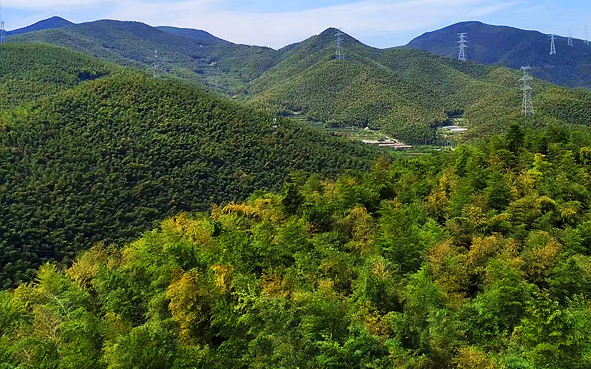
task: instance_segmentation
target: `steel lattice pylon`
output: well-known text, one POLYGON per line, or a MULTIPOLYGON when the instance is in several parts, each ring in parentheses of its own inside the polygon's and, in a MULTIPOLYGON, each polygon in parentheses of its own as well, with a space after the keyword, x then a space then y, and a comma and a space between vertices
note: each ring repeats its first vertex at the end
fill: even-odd
POLYGON ((550 55, 555 55, 557 54, 556 50, 555 41, 555 36, 556 35, 552 34, 548 37, 550 37, 551 43, 550 55))
POLYGON ((466 50, 468 48, 467 33, 458 33, 459 38, 460 40, 458 41, 459 45, 459 55, 458 60, 466 62, 468 60, 466 50))
POLYGON ((341 31, 339 29, 336 35, 337 38, 336 43, 337 47, 336 48, 336 59, 339 60, 344 60, 345 58, 343 48, 343 35, 341 31))
POLYGON ((531 86, 531 81, 534 79, 530 76, 529 72, 532 68, 529 66, 522 66, 520 70, 524 73, 520 80, 522 84, 521 90, 523 91, 522 115, 526 117, 530 117, 534 115, 534 110, 532 97, 533 89, 531 86))

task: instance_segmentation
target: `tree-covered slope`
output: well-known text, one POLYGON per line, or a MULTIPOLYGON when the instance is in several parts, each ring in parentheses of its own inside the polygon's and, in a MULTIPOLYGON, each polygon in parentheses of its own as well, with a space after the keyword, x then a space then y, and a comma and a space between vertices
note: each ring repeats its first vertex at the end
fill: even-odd
POLYGON ((219 38, 205 31, 187 28, 181 28, 169 26, 159 26, 158 29, 178 36, 182 36, 188 38, 198 41, 207 42, 218 42, 229 43, 229 42, 219 38))
POLYGON ((21 34, 31 32, 39 31, 49 29, 58 28, 74 24, 67 20, 57 16, 55 16, 50 18, 42 20, 26 27, 21 28, 6 32, 6 36, 21 34))
POLYGON ((515 125, 508 134, 481 145, 388 164, 380 161, 369 174, 348 173, 335 181, 322 181, 317 175, 291 184, 282 194, 259 193, 243 203, 214 208, 211 213, 178 215, 121 249, 101 245, 84 254, 66 271, 51 265, 42 266, 35 282, 0 294, 0 358, 7 367, 30 368, 259 369, 300 368, 323 369, 347 368, 486 369, 585 369, 591 367, 591 227, 591 153, 589 132, 570 133, 557 128, 526 135, 515 125))
MULTIPOLYGON (((252 83, 248 92, 252 104, 263 107, 271 105, 280 111, 304 112, 311 119, 338 125, 367 125, 380 127, 402 139, 412 142, 423 142, 431 140, 435 134, 434 126, 445 121, 448 114, 463 113, 474 137, 504 131, 512 119, 517 119, 521 106, 518 73, 504 68, 486 66, 472 62, 464 63, 438 57, 425 51, 400 48, 382 50, 369 47, 348 36, 344 38, 345 60, 335 60, 336 29, 331 29, 285 51, 283 60, 252 83)), ((545 125, 548 119, 570 124, 589 125, 591 118, 590 93, 560 88, 539 81, 535 83, 535 105, 538 111, 532 126, 545 125), (552 100, 561 95, 565 96, 560 105, 553 104, 552 100), (566 118, 567 106, 579 112, 566 118), (558 112, 553 107, 559 107, 565 111, 558 112)))
POLYGON ((8 43, 0 47, 0 111, 15 106, 74 87, 82 82, 92 80, 109 75, 119 69, 115 65, 58 47, 46 45, 21 45, 8 43))
POLYGON ((11 37, 9 41, 21 43, 48 43, 66 47, 97 57, 108 59, 122 65, 154 69, 157 64, 163 72, 167 72, 186 80, 202 83, 218 91, 230 94, 242 88, 246 82, 253 79, 275 64, 279 56, 277 52, 269 48, 233 44, 229 42, 213 37, 197 40, 174 32, 170 29, 161 30, 142 23, 102 20, 85 23, 11 37), (159 53, 157 58, 155 49, 159 53))
POLYGON ((534 76, 556 84, 571 87, 582 87, 591 88, 591 46, 587 45, 581 39, 574 39, 574 47, 568 47, 567 42, 567 37, 557 36, 556 41, 557 55, 550 55, 550 43, 548 35, 535 31, 530 31, 504 26, 495 26, 484 24, 480 22, 462 22, 419 36, 408 44, 410 48, 426 50, 440 56, 458 59, 457 41, 459 32, 467 32, 469 41, 468 58, 480 63, 503 66, 518 69, 522 66, 530 65, 534 76))
POLYGON ((347 169, 364 169, 375 156, 375 152, 365 147, 333 138, 317 131, 301 127, 288 121, 281 121, 277 134, 273 131, 272 117, 233 103, 216 99, 183 84, 151 79, 139 74, 130 74, 126 72, 88 83, 23 108, 19 107, 5 112, 0 117, 0 253, 1 286, 29 279, 41 260, 67 260, 80 250, 99 242, 120 242, 137 236, 158 220, 181 211, 205 210, 212 204, 243 199, 255 190, 280 188, 290 171, 297 170, 335 175, 347 169))

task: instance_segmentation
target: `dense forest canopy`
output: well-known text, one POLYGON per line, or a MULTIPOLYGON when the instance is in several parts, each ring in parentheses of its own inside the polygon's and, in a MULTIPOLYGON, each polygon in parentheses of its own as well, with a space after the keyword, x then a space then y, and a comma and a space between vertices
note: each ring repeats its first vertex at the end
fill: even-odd
MULTIPOLYGON (((121 70, 109 76, 68 89, 80 81, 79 73, 102 74, 101 69, 69 69, 78 62, 79 54, 68 53, 62 67, 40 64, 41 68, 15 68, 0 80, 0 85, 26 86, 31 80, 28 76, 47 73, 47 83, 35 83, 34 95, 21 97, 11 89, 5 90, 18 101, 26 101, 38 95, 50 97, 3 111, 0 115, 0 260, 0 288, 31 279, 38 265, 45 260, 70 261, 79 250, 86 249, 97 243, 126 242, 136 237, 159 221, 178 212, 206 210, 212 204, 243 200, 257 189, 280 189, 288 174, 295 170, 334 176, 348 169, 366 169, 378 155, 376 150, 329 136, 282 119, 276 133, 273 129, 273 117, 206 94, 180 82, 153 79, 141 74, 121 70)), ((9 45, 3 52, 18 51, 20 56, 39 51, 59 55, 60 48, 9 45)))
POLYGON ((42 97, 46 97, 56 93, 76 86, 82 82, 96 79, 109 75, 121 69, 113 64, 70 51, 64 48, 47 45, 36 44, 28 45, 18 45, 8 43, 0 47, 0 112, 9 108, 18 106, 28 102, 32 102, 42 97))
POLYGON ((248 201, 212 208, 208 213, 178 214, 123 248, 99 244, 78 258, 68 270, 48 264, 40 269, 34 282, 0 294, 0 359, 6 368, 341 368, 582 369, 591 366, 591 207, 591 134, 553 127, 541 133, 525 132, 516 124, 506 133, 480 145, 394 162, 378 161, 369 173, 349 172, 332 182, 317 175, 293 177, 280 193, 256 192, 248 201))
MULTIPOLYGON (((345 35, 347 60, 334 60, 334 29, 274 53, 266 49, 239 49, 210 35, 181 29, 149 30, 162 42, 174 38, 171 53, 192 51, 196 41, 210 48, 246 61, 228 74, 249 103, 275 113, 301 112, 330 124, 377 125, 403 139, 424 142, 451 113, 468 119, 470 144, 415 156, 392 155, 305 127, 289 119, 272 120, 275 116, 210 94, 176 78, 157 78, 51 45, 11 44, 0 46, 0 290, 0 369, 152 369, 227 368, 585 369, 591 367, 591 123, 591 93, 536 82, 535 118, 518 118, 519 91, 513 86, 518 76, 509 69, 448 61, 414 49, 373 50, 345 35), (261 64, 257 52, 270 64, 261 64)), ((145 56, 151 46, 142 23, 105 22, 28 34, 65 40, 82 49, 99 41, 97 30, 115 26, 124 41, 100 48, 100 55, 138 61, 144 67, 154 62, 145 56)))

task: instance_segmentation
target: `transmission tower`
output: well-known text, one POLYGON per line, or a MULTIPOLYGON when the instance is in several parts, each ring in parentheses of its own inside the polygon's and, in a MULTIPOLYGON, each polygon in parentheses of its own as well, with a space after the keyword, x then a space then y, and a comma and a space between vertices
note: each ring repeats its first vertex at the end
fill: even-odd
POLYGON ((2 20, 0 20, 0 44, 3 44, 5 41, 5 22, 2 20))
POLYGON ((2 13, 1 0, 0 1, 0 44, 3 44, 5 41, 5 23, 2 17, 2 13))
POLYGON ((552 34, 549 36, 551 40, 551 44, 550 55, 555 55, 557 54, 555 44, 555 36, 556 35, 552 34))
POLYGON ((584 41, 586 45, 590 45, 589 37, 588 33, 588 29, 586 25, 585 28, 585 41, 584 41))
POLYGON ((459 42, 459 56, 458 60, 463 61, 463 62, 467 61, 467 56, 466 49, 468 48, 467 33, 458 33, 459 39, 458 44, 459 42))
POLYGON ((532 99, 532 93, 533 89, 530 84, 533 79, 528 72, 531 70, 531 66, 522 66, 520 70, 524 73, 520 80, 522 83, 523 98, 522 109, 522 115, 526 117, 530 117, 534 115, 534 109, 532 99))
POLYGON ((572 47, 574 46, 571 32, 569 29, 569 35, 568 40, 567 42, 568 46, 572 47))
POLYGON ((340 29, 339 29, 336 35, 337 38, 336 43, 337 47, 336 48, 336 59, 339 60, 344 60, 345 58, 343 50, 343 35, 340 29))
POLYGON ((158 50, 154 50, 154 55, 155 61, 153 66, 155 70, 154 73, 154 78, 159 78, 160 76, 160 70, 159 59, 159 55, 158 50))

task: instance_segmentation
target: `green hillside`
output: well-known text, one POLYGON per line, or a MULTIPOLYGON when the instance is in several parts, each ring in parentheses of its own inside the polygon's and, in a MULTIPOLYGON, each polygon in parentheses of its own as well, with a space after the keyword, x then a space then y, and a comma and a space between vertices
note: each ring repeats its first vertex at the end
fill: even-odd
MULTIPOLYGON (((304 113, 311 119, 334 125, 351 125, 381 127, 387 132, 410 142, 423 142, 432 140, 435 136, 434 126, 445 123, 449 115, 463 114, 473 138, 506 130, 510 121, 519 119, 521 99, 518 73, 505 68, 495 68, 474 63, 462 63, 438 57, 423 51, 401 48, 381 50, 368 47, 349 36, 344 39, 345 60, 335 60, 335 29, 330 29, 289 50, 284 60, 251 83, 247 95, 254 106, 272 106, 278 111, 304 113)), ((588 126, 591 121, 591 94, 558 87, 537 80, 535 84, 535 106, 539 109, 535 119, 526 123, 537 127, 546 125, 550 121, 567 124, 588 126), (568 114, 568 109, 576 110, 576 114, 568 114)))
POLYGON ((279 57, 277 52, 269 48, 233 44, 214 37, 207 37, 200 40, 178 35, 180 29, 170 28, 158 29, 142 23, 101 20, 93 22, 74 25, 9 37, 9 41, 21 43, 48 43, 66 47, 96 57, 107 59, 122 65, 152 69, 157 65, 165 72, 183 79, 205 85, 217 91, 229 94, 241 89, 245 83, 255 78, 275 64, 279 57), (154 50, 158 51, 157 59, 154 50))
MULTIPOLYGON (((140 74, 119 73, 87 83, 31 104, 3 111, 0 117, 0 250, 0 287, 27 280, 42 260, 69 260, 77 252, 99 242, 120 242, 136 237, 158 220, 182 211, 206 210, 213 204, 242 200, 257 189, 280 189, 290 172, 297 170, 333 176, 347 169, 366 169, 378 152, 281 120, 277 134, 273 132, 272 117, 227 101, 218 100, 184 84, 152 79, 140 74)), ((33 46, 8 45, 9 50, 38 50, 33 46)), ((54 80, 58 81, 63 72, 56 67, 54 80)), ((76 54, 65 52, 66 58, 76 54)), ((53 48, 55 54, 61 49, 53 48)))
POLYGON ((21 28, 6 32, 6 36, 21 34, 49 29, 58 28, 74 24, 67 20, 57 16, 55 16, 50 18, 42 20, 26 27, 21 28))
MULTIPOLYGON (((468 137, 477 138, 504 131, 510 122, 519 119, 521 99, 518 73, 505 68, 486 66, 472 62, 464 63, 439 57, 424 51, 405 48, 377 49, 366 46, 348 35, 344 36, 345 61, 335 60, 335 29, 329 29, 319 35, 276 51, 268 48, 232 44, 202 31, 169 27, 154 28, 138 22, 98 21, 25 34, 9 38, 15 42, 45 42, 63 46, 124 65, 148 69, 152 74, 158 64, 162 75, 173 76, 224 94, 229 94, 258 108, 287 114, 300 112, 309 119, 334 126, 381 127, 385 133, 411 143, 426 143, 437 141, 437 126, 450 124, 447 117, 462 115, 469 129, 468 137)), ((536 81, 534 103, 537 112, 535 119, 522 123, 535 127, 543 127, 550 123, 588 126, 591 119, 589 93, 557 87, 542 81, 536 81)))
POLYGON ((567 46, 567 37, 561 36, 556 37, 557 55, 550 55, 550 43, 548 35, 535 31, 524 30, 511 27, 490 25, 479 22, 461 22, 420 36, 411 41, 407 46, 411 48, 425 50, 447 58, 457 59, 458 55, 457 42, 458 38, 457 34, 461 32, 467 32, 469 41, 468 58, 481 63, 518 69, 522 66, 530 65, 534 76, 553 83, 570 87, 582 87, 591 88, 591 46, 587 45, 582 40, 574 38, 574 47, 567 46))
POLYGON ((0 294, 0 359, 6 368, 187 369, 373 368, 446 369, 585 369, 591 367, 591 217, 591 137, 589 132, 567 132, 555 127, 543 133, 525 133, 516 125, 506 134, 479 146, 461 146, 457 150, 394 163, 379 162, 369 174, 346 174, 335 181, 320 181, 317 175, 291 184, 282 194, 257 193, 245 203, 232 204, 195 215, 179 214, 121 249, 100 245, 79 257, 68 271, 52 265, 42 266, 35 282, 0 294))
POLYGON ((112 64, 61 48, 45 45, 16 45, 8 43, 0 47, 0 111, 15 106, 74 87, 82 82, 96 79, 113 73, 119 69, 112 64))

